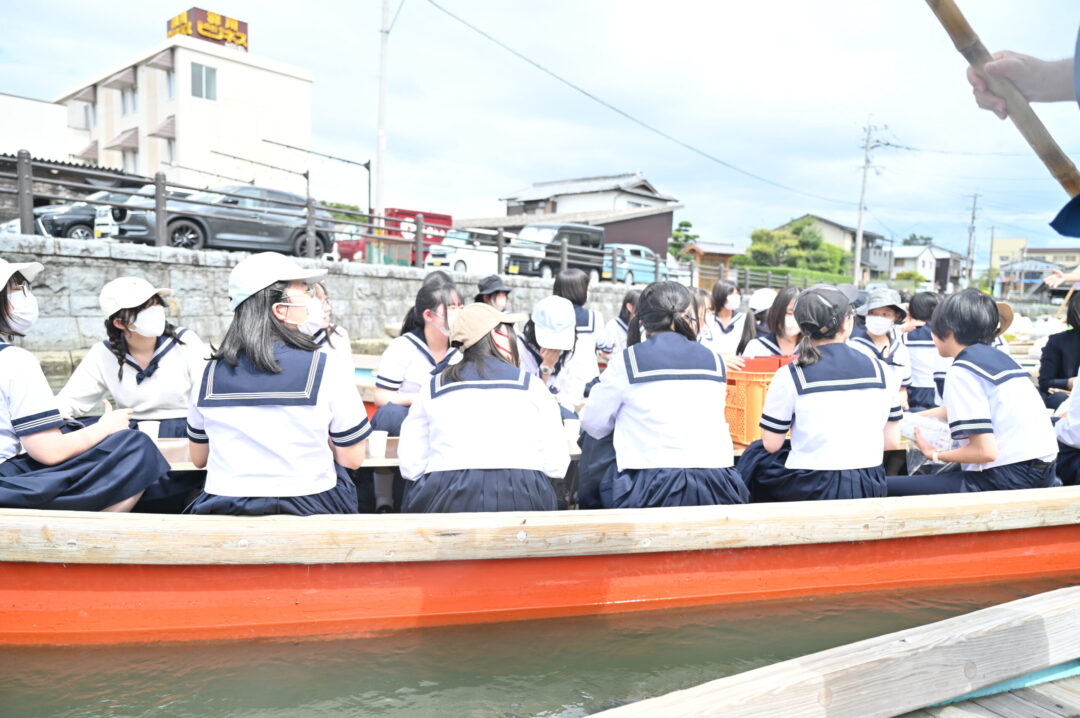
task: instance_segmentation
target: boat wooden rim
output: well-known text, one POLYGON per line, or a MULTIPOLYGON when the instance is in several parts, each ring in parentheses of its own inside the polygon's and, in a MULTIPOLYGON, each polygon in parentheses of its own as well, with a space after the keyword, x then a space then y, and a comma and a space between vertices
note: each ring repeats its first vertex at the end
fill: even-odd
POLYGON ((199 565, 399 563, 403 562, 564 557, 615 554, 638 554, 869 541, 1074 525, 1080 523, 1080 486, 962 494, 807 502, 640 509, 402 515, 346 515, 246 517, 102 513, 12 509, 0 509, 0 562, 87 564, 199 565))

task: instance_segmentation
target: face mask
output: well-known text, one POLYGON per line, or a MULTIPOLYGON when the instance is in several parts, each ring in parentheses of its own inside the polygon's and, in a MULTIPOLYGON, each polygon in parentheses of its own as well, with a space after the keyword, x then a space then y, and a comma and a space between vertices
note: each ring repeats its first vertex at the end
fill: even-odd
POLYGON ((504 296, 495 297, 493 306, 500 311, 504 311, 508 303, 508 298, 504 296))
POLYGON ((292 322, 286 319, 282 323, 289 324, 294 324, 298 331, 308 336, 312 336, 323 328, 324 310, 324 306, 322 301, 315 297, 312 297, 302 304, 285 302, 279 303, 283 306, 296 307, 305 307, 307 311, 307 317, 301 322, 292 322))
POLYGON ((784 329, 785 333, 788 337, 792 337, 800 333, 801 329, 798 324, 793 315, 785 315, 784 329))
POLYGON ((737 295, 729 295, 725 302, 725 308, 730 311, 734 312, 734 311, 738 310, 741 305, 741 296, 737 295))
POLYGON ((868 333, 877 336, 883 336, 887 334, 894 324, 893 320, 887 317, 877 316, 867 316, 865 325, 868 333))
POLYGON ((155 305, 147 308, 140 312, 130 326, 130 330, 143 337, 152 338, 160 337, 164 332, 166 324, 165 307, 159 305, 155 305))
POLYGON ((9 309, 9 314, 7 318, 7 322, 12 331, 24 335, 39 317, 39 310, 36 298, 27 291, 14 291, 7 294, 9 309))

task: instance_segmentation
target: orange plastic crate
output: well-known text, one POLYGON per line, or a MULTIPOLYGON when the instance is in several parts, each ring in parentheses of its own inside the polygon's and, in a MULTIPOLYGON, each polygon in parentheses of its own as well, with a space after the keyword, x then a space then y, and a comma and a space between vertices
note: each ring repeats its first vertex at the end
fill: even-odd
POLYGON ((759 426, 766 394, 776 370, 767 371, 729 371, 727 377, 727 393, 725 414, 733 442, 737 444, 747 445, 761 438, 761 431, 759 426))

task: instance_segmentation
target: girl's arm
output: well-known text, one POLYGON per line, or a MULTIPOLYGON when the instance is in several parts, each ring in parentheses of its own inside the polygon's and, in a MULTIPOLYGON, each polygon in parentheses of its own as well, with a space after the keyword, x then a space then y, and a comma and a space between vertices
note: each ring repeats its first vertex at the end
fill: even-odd
POLYGON ((132 411, 128 409, 112 410, 105 401, 106 411, 98 422, 89 427, 65 434, 58 428, 51 429, 20 437, 20 442, 32 459, 49 466, 56 465, 85 452, 98 444, 112 434, 128 428, 131 419, 132 411))
POLYGON ((104 399, 107 387, 102 373, 104 369, 102 364, 103 354, 113 359, 113 371, 117 370, 115 358, 100 344, 91 349, 75 369, 72 375, 57 395, 56 399, 57 407, 64 418, 69 419, 85 416, 104 399))
POLYGON ((761 432, 763 447, 767 452, 771 454, 775 453, 781 449, 786 438, 786 434, 776 433, 763 428, 761 432))
POLYGON ((930 417, 939 419, 948 422, 948 416, 945 406, 940 406, 929 409, 917 413, 917 415, 930 417))
MULTIPOLYGON (((973 464, 981 464, 996 461, 998 454, 997 444, 993 433, 968 434, 968 444, 954 449, 938 452, 938 460, 944 462, 951 462, 973 464)), ((917 446, 926 458, 931 459, 934 449, 922 437, 917 427, 915 433, 917 446)))
POLYGON ((899 422, 895 421, 887 421, 884 431, 884 451, 890 451, 900 449, 900 439, 899 422))
POLYGON ((209 443, 199 443, 189 440, 189 455, 194 466, 199 469, 204 469, 207 463, 209 454, 209 443))
POLYGON ((415 395, 413 394, 404 394, 399 391, 377 387, 375 392, 374 403, 378 409, 388 404, 396 404, 407 407, 412 405, 415 395))

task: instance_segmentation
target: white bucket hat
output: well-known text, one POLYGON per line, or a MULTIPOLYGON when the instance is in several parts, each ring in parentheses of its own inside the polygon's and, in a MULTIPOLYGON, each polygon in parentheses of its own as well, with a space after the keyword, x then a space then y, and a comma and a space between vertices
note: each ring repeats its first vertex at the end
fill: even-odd
POLYGON ((235 310, 242 302, 263 289, 281 281, 309 280, 328 274, 326 269, 305 269, 286 256, 273 252, 263 252, 249 256, 237 264, 229 274, 228 291, 230 302, 230 309, 235 310))
POLYGON ((570 301, 562 297, 550 296, 541 300, 534 306, 531 317, 533 321, 536 341, 543 348, 571 351, 574 347, 576 336, 576 317, 573 305, 570 301))
POLYGON ((44 268, 42 264, 38 262, 12 263, 0 258, 0 288, 5 287, 12 276, 16 273, 21 273, 27 281, 32 282, 44 268))
POLYGON ((120 277, 109 282, 103 287, 99 295, 99 302, 104 315, 107 319, 122 309, 139 307, 154 295, 163 296, 171 294, 171 290, 156 288, 144 278, 138 277, 120 277))

